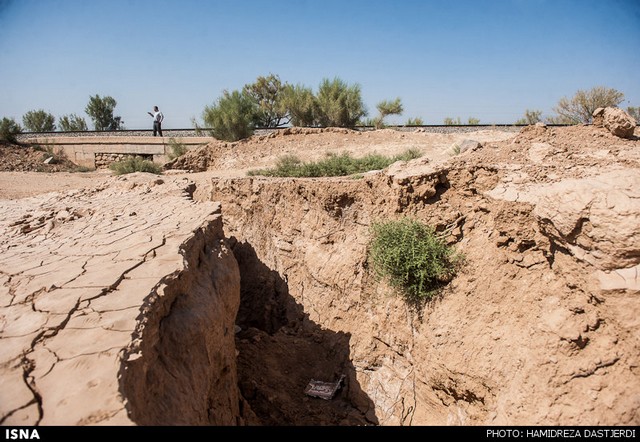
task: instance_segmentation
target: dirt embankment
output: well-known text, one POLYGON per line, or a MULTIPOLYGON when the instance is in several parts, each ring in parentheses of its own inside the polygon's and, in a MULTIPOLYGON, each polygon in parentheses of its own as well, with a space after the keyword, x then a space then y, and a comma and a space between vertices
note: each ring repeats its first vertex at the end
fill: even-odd
POLYGON ((301 394, 307 377, 330 381, 346 374, 346 385, 338 400, 350 405, 319 416, 315 423, 444 424, 610 424, 636 424, 640 422, 638 358, 640 343, 636 333, 639 306, 637 272, 640 261, 640 141, 619 139, 598 128, 576 127, 557 129, 529 128, 512 140, 487 142, 479 149, 442 162, 419 159, 361 179, 215 179, 197 192, 198 197, 222 202, 226 235, 236 240, 236 259, 245 267, 239 323, 247 330, 238 335, 239 375, 243 394, 264 422, 308 423, 312 414, 321 412, 301 394), (439 299, 427 305, 418 315, 369 274, 366 253, 371 221, 410 216, 450 232, 449 241, 466 256, 466 265, 439 299), (297 347, 283 345, 290 341, 302 343, 297 347))

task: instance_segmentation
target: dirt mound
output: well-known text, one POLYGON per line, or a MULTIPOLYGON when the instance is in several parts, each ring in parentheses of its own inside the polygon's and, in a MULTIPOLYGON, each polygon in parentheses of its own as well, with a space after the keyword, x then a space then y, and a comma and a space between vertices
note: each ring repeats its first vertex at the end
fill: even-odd
MULTIPOLYGON (((283 358, 293 368, 295 358, 279 350, 291 338, 312 347, 316 327, 349 337, 347 358, 353 365, 351 370, 341 357, 323 365, 326 381, 346 373, 348 382, 338 401, 346 397, 357 411, 332 412, 323 417, 336 424, 338 415, 383 424, 601 425, 639 424, 640 410, 636 397, 628 392, 640 390, 639 359, 640 341, 635 333, 639 309, 637 273, 640 267, 640 140, 619 139, 604 129, 589 127, 543 128, 528 128, 513 139, 483 142, 481 148, 447 159, 423 159, 393 165, 385 172, 370 174, 361 179, 213 179, 200 196, 222 202, 226 234, 253 248, 257 261, 282 280, 284 285, 259 284, 259 288, 243 287, 241 303, 253 306, 253 311, 273 311, 279 306, 281 320, 265 332, 270 345, 260 357, 260 346, 249 338, 237 345, 254 358, 283 358), (441 297, 416 315, 368 272, 367 244, 373 220, 412 216, 449 233, 448 241, 466 256, 466 265, 441 297), (303 306, 306 320, 295 319, 296 304, 303 306), (283 292, 296 302, 283 303, 283 292)), ((275 391, 273 385, 282 384, 282 365, 239 363, 239 379, 263 379, 251 387, 247 399, 262 421, 300 422, 306 410, 281 416, 279 406, 265 407, 265 396, 276 404, 294 404, 301 400, 304 378, 275 391)))
POLYGON ((25 172, 29 171, 42 172, 51 172, 72 171, 77 169, 76 165, 63 156, 57 155, 29 146, 21 146, 10 144, 4 144, 0 143, 0 171, 14 171, 25 172), (53 156, 52 160, 45 162, 46 159, 53 156))
POLYGON ((415 149, 432 158, 446 158, 442 151, 455 142, 459 142, 465 139, 473 139, 480 142, 509 139, 513 137, 512 133, 493 130, 485 130, 469 133, 439 134, 434 133, 404 132, 388 129, 364 132, 340 128, 289 128, 274 132, 265 136, 256 136, 238 142, 230 143, 215 141, 189 152, 169 165, 169 168, 196 171, 215 171, 217 176, 245 176, 246 170, 273 167, 277 160, 284 155, 294 155, 303 161, 316 161, 330 154, 340 154, 346 151, 357 157, 372 153, 391 156, 399 154, 408 149, 415 149))

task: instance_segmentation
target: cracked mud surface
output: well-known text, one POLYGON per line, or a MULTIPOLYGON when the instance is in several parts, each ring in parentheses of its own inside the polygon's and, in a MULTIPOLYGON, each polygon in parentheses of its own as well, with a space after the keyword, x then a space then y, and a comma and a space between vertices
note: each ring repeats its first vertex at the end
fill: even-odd
POLYGON ((180 269, 179 246, 218 209, 215 204, 196 204, 187 198, 184 181, 132 176, 112 181, 109 186, 61 194, 49 194, 21 200, 0 202, 4 216, 0 225, 0 334, 3 389, 0 399, 0 423, 13 425, 110 423, 117 424, 129 422, 122 399, 118 394, 118 374, 120 354, 130 343, 144 299, 162 278, 180 269))

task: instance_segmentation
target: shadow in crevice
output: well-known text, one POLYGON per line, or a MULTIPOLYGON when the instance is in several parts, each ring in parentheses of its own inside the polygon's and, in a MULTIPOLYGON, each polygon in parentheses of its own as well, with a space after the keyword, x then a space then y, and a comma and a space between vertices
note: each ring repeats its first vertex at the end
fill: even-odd
POLYGON ((434 195, 426 200, 426 204, 430 205, 436 203, 440 201, 442 196, 450 187, 450 183, 447 181, 444 183, 441 182, 437 184, 435 188, 436 192, 435 195, 434 195))
POLYGON ((311 320, 303 307, 290 295, 287 283, 278 273, 267 266, 260 260, 251 244, 232 240, 232 248, 240 269, 241 277, 241 303, 236 322, 241 329, 236 336, 236 347, 238 351, 238 380, 241 393, 256 418, 247 421, 264 425, 378 425, 373 402, 360 387, 350 355, 350 334, 325 329, 311 320), (306 396, 304 390, 311 379, 327 382, 337 381, 342 375, 346 376, 341 387, 333 399, 327 400, 306 396))

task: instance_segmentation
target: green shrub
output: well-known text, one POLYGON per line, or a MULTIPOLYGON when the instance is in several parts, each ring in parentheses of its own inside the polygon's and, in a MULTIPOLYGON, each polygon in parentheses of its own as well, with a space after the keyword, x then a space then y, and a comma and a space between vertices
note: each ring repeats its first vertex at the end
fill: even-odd
POLYGON ((394 100, 395 101, 384 100, 380 102, 376 106, 379 112, 379 116, 374 120, 374 126, 379 129, 385 127, 384 119, 390 115, 401 115, 403 111, 403 106, 399 97, 394 100))
POLYGON ((424 122, 422 118, 418 117, 414 118, 409 118, 406 123, 406 126, 420 126, 424 125, 424 122))
POLYGON ((6 141, 16 143, 17 141, 16 135, 22 132, 22 129, 16 122, 13 118, 8 118, 4 117, 0 122, 0 141, 6 141))
POLYGON ((362 100, 360 87, 358 84, 350 85, 338 78, 331 80, 324 78, 320 84, 316 98, 317 102, 317 123, 321 126, 328 127, 332 126, 337 127, 352 127, 356 125, 359 120, 367 114, 364 104, 362 100))
POLYGON ((288 123, 290 119, 285 105, 283 99, 287 85, 282 83, 278 75, 271 74, 267 77, 259 76, 254 84, 248 84, 243 87, 243 93, 253 99, 256 104, 257 109, 255 121, 256 126, 272 128, 280 127, 288 123))
POLYGON ((137 172, 146 172, 156 174, 160 174, 162 170, 160 166, 148 160, 145 160, 141 157, 135 156, 131 156, 123 161, 115 162, 110 165, 110 169, 117 175, 119 175, 137 172))
POLYGON ((282 95, 282 104, 285 108, 290 118, 290 123, 294 126, 299 126, 304 127, 316 125, 316 116, 318 112, 318 106, 316 98, 311 89, 299 84, 294 86, 288 84, 284 89, 282 95))
POLYGON ((252 98, 245 94, 238 91, 229 92, 224 90, 222 98, 221 96, 214 105, 205 107, 203 114, 204 124, 211 128, 211 135, 217 139, 231 142, 250 137, 254 132, 256 117, 258 110, 256 104, 252 98))
POLYGON ((382 169, 397 161, 406 161, 420 157, 420 152, 416 149, 410 149, 394 157, 387 157, 377 154, 370 154, 361 158, 353 158, 347 151, 339 155, 329 153, 325 159, 315 162, 302 163, 298 157, 290 155, 279 158, 276 164, 275 168, 249 171, 247 175, 254 176, 259 175, 277 177, 322 177, 345 176, 376 170, 382 169))
POLYGON ((40 132, 55 131, 55 117, 51 114, 41 109, 39 110, 35 110, 29 111, 23 115, 23 124, 27 131, 32 132, 40 132))
POLYGON ((187 148, 184 144, 177 141, 173 138, 170 138, 168 142, 169 145, 171 150, 168 154, 169 159, 172 160, 177 158, 183 155, 187 152, 187 148))
POLYGON ((95 169, 90 167, 82 166, 78 166, 71 170, 71 172, 83 173, 92 172, 96 171, 95 170, 95 169))
POLYGON ((87 125, 85 119, 74 114, 64 115, 59 119, 60 130, 65 132, 74 131, 87 131, 87 125))
POLYGON ((416 220, 406 218, 400 220, 375 223, 371 227, 372 235, 369 246, 369 258, 374 270, 379 276, 388 280, 389 284, 400 292, 409 304, 417 306, 436 295, 443 286, 452 279, 462 258, 440 238, 439 239, 432 228, 416 220))

